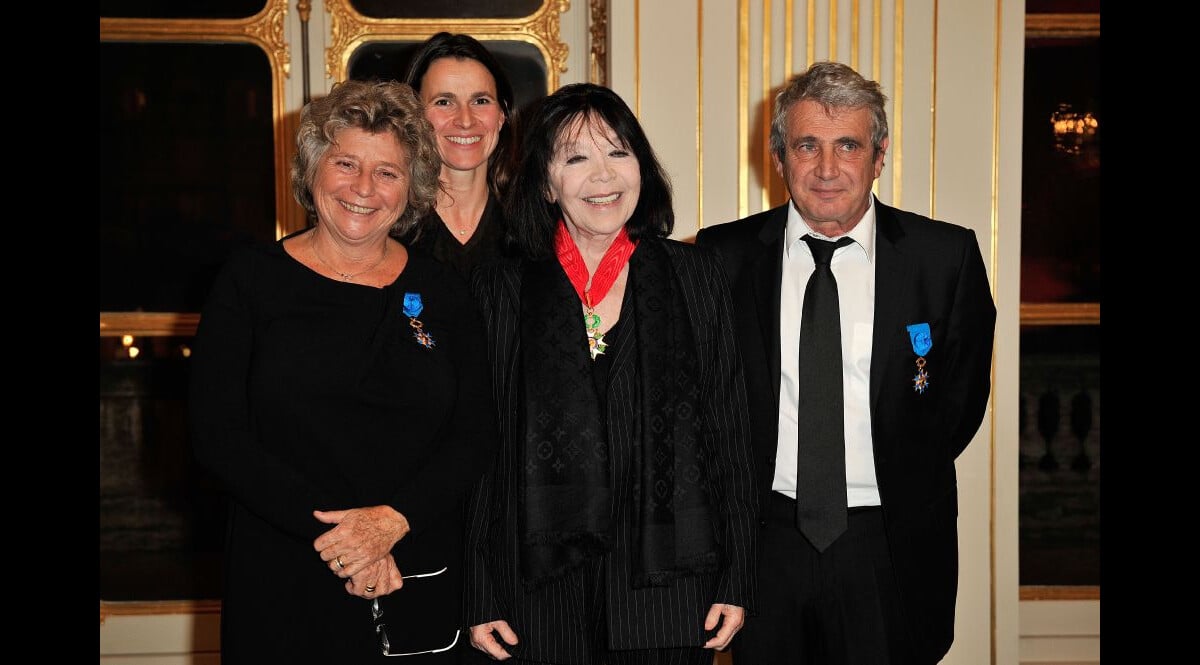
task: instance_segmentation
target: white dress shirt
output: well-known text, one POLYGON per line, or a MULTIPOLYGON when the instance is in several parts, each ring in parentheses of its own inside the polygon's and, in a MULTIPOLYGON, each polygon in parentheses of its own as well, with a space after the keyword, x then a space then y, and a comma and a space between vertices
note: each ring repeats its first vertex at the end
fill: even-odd
MULTIPOLYGON (((856 242, 836 249, 831 262, 831 269, 837 281, 841 334, 845 440, 846 444, 847 506, 880 506, 873 455, 869 395, 875 289, 874 253, 875 225, 874 197, 862 220, 846 235, 856 242)), ((804 293, 814 266, 811 250, 802 237, 808 234, 827 241, 831 239, 812 230, 789 200, 784 242, 780 310, 780 345, 781 375, 776 464, 772 488, 794 499, 796 494, 798 382, 798 345, 804 293)))

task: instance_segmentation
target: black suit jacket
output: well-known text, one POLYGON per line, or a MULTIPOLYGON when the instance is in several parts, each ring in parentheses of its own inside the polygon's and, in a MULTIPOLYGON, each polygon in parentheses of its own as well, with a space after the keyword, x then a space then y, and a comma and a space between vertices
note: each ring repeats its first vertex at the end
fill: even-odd
MULTIPOLYGON (((715 490, 711 505, 721 557, 718 571, 675 579, 667 586, 631 588, 633 537, 637 532, 626 513, 617 517, 616 539, 605 579, 609 638, 612 649, 700 646, 714 633, 703 631, 704 618, 714 602, 751 608, 754 604, 757 527, 756 488, 751 468, 746 396, 733 328, 729 286, 714 253, 679 242, 646 238, 641 243, 661 243, 683 296, 696 343, 700 377, 700 443, 710 484, 715 490)), ((524 471, 521 391, 521 262, 507 261, 480 266, 473 275, 473 287, 484 313, 502 441, 493 470, 486 474, 473 499, 468 518, 466 596, 468 626, 505 619, 521 639, 509 652, 524 659, 559 663, 585 662, 590 637, 583 629, 580 608, 585 601, 577 576, 565 576, 534 590, 524 588, 519 570, 517 536, 519 477, 524 471)), ((637 364, 635 321, 621 321, 610 372, 607 412, 609 430, 637 426, 637 364)), ((622 477, 626 458, 636 452, 613 450, 614 477, 622 477)), ((627 289, 621 317, 633 312, 631 289, 627 289)), ((637 252, 630 263, 633 272, 637 252)))
MULTIPOLYGON (((973 231, 884 205, 876 199, 875 288, 874 323, 870 378, 870 406, 875 466, 888 540, 908 630, 920 662, 934 662, 944 656, 952 641, 957 577, 957 488, 954 461, 971 440, 981 423, 989 393, 995 311, 980 251, 973 231), (924 321, 930 325, 933 346, 925 356, 931 384, 923 394, 914 390, 915 355, 906 326, 924 321)), ((735 222, 702 229, 696 243, 717 249, 733 285, 737 325, 746 369, 754 453, 763 502, 768 498, 774 473, 780 379, 780 289, 784 232, 788 213, 786 204, 735 222)))

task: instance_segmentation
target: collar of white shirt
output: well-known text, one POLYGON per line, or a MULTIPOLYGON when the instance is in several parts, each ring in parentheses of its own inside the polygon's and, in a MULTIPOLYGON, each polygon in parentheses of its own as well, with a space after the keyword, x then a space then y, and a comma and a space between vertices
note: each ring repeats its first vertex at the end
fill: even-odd
MULTIPOLYGON (((862 218, 847 235, 863 248, 870 263, 874 264, 875 216, 875 197, 872 195, 870 203, 862 218)), ((810 235, 825 240, 833 240, 813 230, 807 224, 789 199, 788 208, 788 215, 785 230, 785 250, 790 258, 801 238, 805 235, 810 235)))

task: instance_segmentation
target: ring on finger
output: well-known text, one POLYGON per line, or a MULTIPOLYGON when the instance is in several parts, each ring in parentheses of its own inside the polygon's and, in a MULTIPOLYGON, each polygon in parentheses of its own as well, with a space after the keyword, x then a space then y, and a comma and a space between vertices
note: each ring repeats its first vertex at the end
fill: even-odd
POLYGON ((335 558, 335 563, 337 566, 339 570, 344 569, 345 565, 342 561, 340 555, 335 558))

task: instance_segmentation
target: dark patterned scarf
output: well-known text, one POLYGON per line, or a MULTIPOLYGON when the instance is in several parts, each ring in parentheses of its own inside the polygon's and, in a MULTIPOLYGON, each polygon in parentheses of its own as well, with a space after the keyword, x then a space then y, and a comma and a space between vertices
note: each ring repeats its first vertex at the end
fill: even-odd
MULTIPOLYGON (((520 557, 522 577, 530 586, 543 582, 611 549, 613 486, 609 444, 591 374, 592 370, 579 300, 556 258, 528 263, 522 280, 521 323, 525 431, 520 506, 520 557)), ((695 341, 683 296, 671 270, 669 257, 657 241, 642 241, 631 258, 627 288, 633 291, 633 312, 622 312, 635 327, 637 404, 632 443, 618 448, 636 451, 631 464, 635 481, 633 586, 661 585, 681 575, 714 570, 719 562, 698 425, 700 391, 695 341)))

